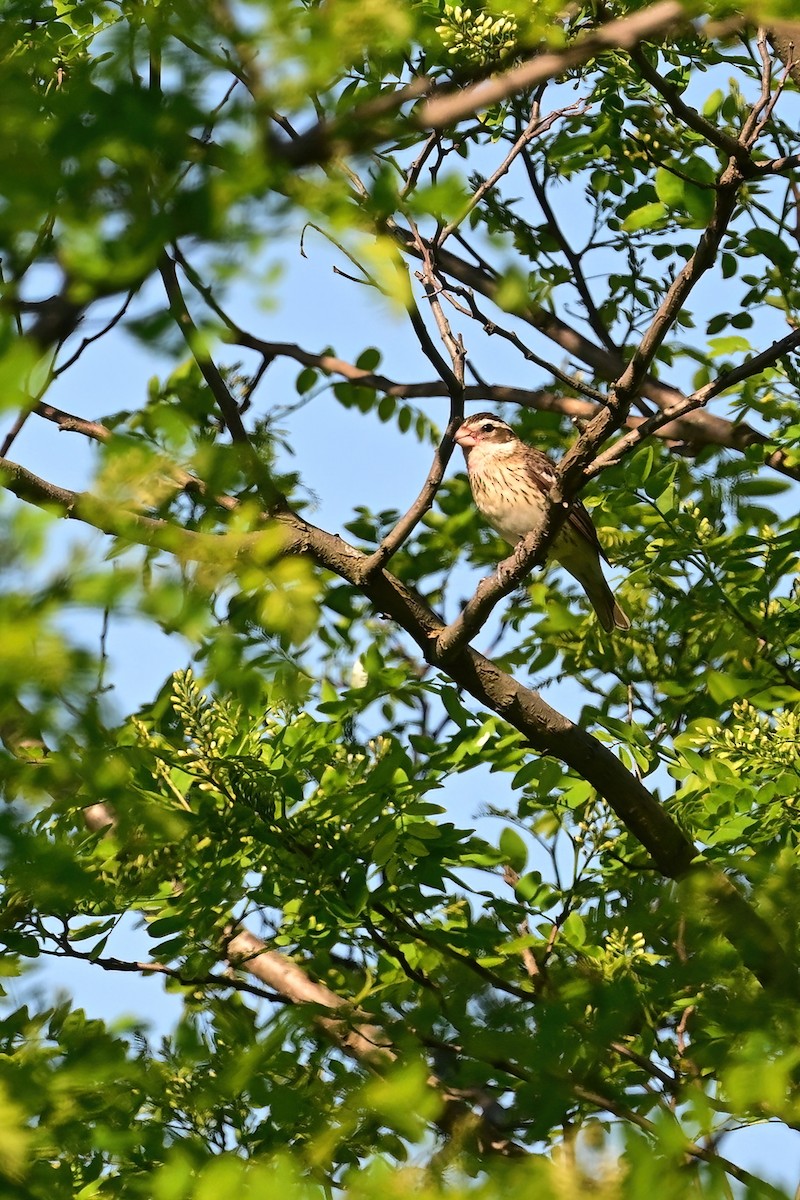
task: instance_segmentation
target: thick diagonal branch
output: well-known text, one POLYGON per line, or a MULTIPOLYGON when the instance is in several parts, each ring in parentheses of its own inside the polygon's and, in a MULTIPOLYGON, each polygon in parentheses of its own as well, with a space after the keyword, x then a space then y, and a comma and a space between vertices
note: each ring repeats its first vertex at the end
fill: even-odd
MULTIPOLYGON (((442 662, 437 643, 445 624, 417 593, 384 570, 368 572, 366 556, 340 538, 285 512, 276 518, 285 533, 284 553, 308 555, 320 566, 336 574, 363 592, 377 611, 387 614, 414 640, 427 662, 443 668, 456 684, 508 722, 538 752, 559 759, 588 781, 650 855, 656 868, 666 877, 691 884, 693 905, 700 893, 709 899, 708 909, 745 964, 766 985, 776 984, 795 993, 798 976, 771 926, 759 916, 721 871, 698 860, 697 849, 656 798, 605 745, 545 702, 542 697, 467 645, 442 662)), ((5 476, 5 486, 23 499, 136 541, 159 546, 184 557, 210 556, 218 563, 230 554, 230 535, 197 535, 164 521, 125 512, 114 516, 106 505, 48 483, 6 461, 0 461, 0 477, 5 476)), ((259 534, 236 535, 235 558, 245 561, 249 547, 257 553, 259 534)))
POLYGON ((293 168, 325 163, 332 158, 353 152, 364 154, 382 142, 397 136, 399 111, 416 101, 424 100, 407 119, 416 129, 443 129, 504 98, 552 79, 610 49, 629 48, 641 41, 658 35, 685 22, 686 16, 681 0, 660 0, 649 8, 579 34, 565 49, 554 52, 539 52, 527 61, 500 74, 465 84, 465 79, 457 80, 452 88, 440 88, 427 76, 418 76, 402 87, 388 89, 373 99, 335 117, 321 119, 304 132, 287 140, 280 140, 270 131, 264 139, 265 156, 269 162, 281 162, 293 168))

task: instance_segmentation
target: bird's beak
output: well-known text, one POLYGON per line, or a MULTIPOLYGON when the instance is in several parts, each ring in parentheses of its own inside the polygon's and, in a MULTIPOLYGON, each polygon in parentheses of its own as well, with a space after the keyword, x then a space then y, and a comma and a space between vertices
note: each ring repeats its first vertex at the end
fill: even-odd
POLYGON ((469 429, 466 425, 462 425, 457 431, 455 435, 455 441, 465 451, 476 445, 477 440, 473 431, 469 429))

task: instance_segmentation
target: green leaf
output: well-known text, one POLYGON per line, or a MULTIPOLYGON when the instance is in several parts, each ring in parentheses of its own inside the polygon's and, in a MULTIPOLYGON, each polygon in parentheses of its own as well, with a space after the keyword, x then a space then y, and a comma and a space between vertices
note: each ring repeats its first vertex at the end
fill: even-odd
POLYGON ((709 339, 708 344, 709 348, 713 354, 719 356, 742 352, 748 352, 752 350, 751 344, 746 338, 735 335, 713 338, 709 339))
POLYGON ((706 331, 708 335, 713 335, 718 333, 723 329, 727 327, 730 322, 730 314, 726 313, 720 313, 710 319, 707 324, 706 331))
POLYGON ((499 848, 505 862, 517 873, 523 872, 529 855, 524 841, 518 832, 510 827, 505 827, 500 834, 499 848))
POLYGON ((684 191, 684 205, 691 217, 693 228, 705 228, 709 223, 713 215, 715 204, 715 192, 711 187, 703 188, 687 182, 684 191))
POLYGON ((662 201, 649 203, 631 212, 622 223, 621 228, 624 232, 637 232, 658 226, 665 219, 668 214, 667 206, 662 201))
POLYGON ((701 110, 703 116, 707 119, 713 118, 717 113, 721 107, 725 98, 724 93, 719 89, 715 89, 708 97, 704 103, 701 110))
POLYGON ((531 901, 538 893, 542 885, 542 877, 540 872, 536 871, 530 871, 521 876, 515 885, 514 889, 517 896, 524 901, 531 901))
POLYGON ((584 946, 586 942, 586 930, 584 920, 578 912, 572 911, 563 923, 560 930, 560 934, 567 943, 576 948, 580 948, 584 946))
POLYGON ((439 694, 443 705, 448 715, 460 729, 466 729, 471 722, 471 715, 462 703, 458 691, 451 687, 444 686, 440 690, 439 694))
POLYGON ((747 230, 745 238, 749 246, 772 261, 776 266, 788 271, 794 267, 795 256, 789 246, 783 241, 779 235, 770 230, 759 228, 747 230))
POLYGON ((727 703, 732 700, 740 700, 752 692, 753 688, 752 680, 716 671, 707 671, 705 678, 706 685, 711 696, 718 703, 727 703))
POLYGON ((298 394, 302 395, 310 391, 317 382, 318 374, 316 370, 310 367, 305 367, 298 375, 295 383, 295 387, 298 394))
POLYGON ((732 254, 724 252, 721 256, 722 275, 725 280, 733 277, 737 273, 738 267, 737 258, 732 254))
POLYGON ((682 210, 685 206, 685 182, 671 171, 664 167, 660 167, 657 171, 655 177, 655 189, 659 200, 668 207, 682 210))
POLYGON ((382 360, 382 355, 380 350, 376 347, 369 347, 361 352, 356 361, 356 364, 359 369, 370 372, 376 371, 382 360))

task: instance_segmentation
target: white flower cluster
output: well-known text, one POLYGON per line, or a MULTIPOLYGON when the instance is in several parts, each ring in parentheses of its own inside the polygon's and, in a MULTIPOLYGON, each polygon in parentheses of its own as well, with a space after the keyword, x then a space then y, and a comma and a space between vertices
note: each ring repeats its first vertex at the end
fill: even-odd
POLYGON ((626 925, 621 931, 613 931, 607 936, 602 956, 597 959, 597 963, 604 977, 610 980, 622 975, 633 974, 637 966, 657 963, 660 959, 659 955, 646 949, 646 941, 643 933, 637 931, 631 932, 626 925))
POLYGON ((718 743, 718 754, 727 761, 757 767, 761 769, 788 767, 796 771, 800 758, 800 715, 788 710, 777 712, 771 718, 759 712, 746 699, 732 704, 733 728, 722 730, 718 743))
POLYGON ((492 59, 509 53, 516 48, 517 23, 513 15, 505 10, 497 16, 482 12, 473 13, 472 9, 445 4, 442 23, 435 28, 450 55, 459 56, 473 65, 483 65, 492 59))
POLYGON ((715 530, 711 523, 703 514, 702 510, 698 505, 691 501, 682 502, 681 507, 696 523, 695 533, 698 539, 701 543, 710 541, 715 537, 715 530))

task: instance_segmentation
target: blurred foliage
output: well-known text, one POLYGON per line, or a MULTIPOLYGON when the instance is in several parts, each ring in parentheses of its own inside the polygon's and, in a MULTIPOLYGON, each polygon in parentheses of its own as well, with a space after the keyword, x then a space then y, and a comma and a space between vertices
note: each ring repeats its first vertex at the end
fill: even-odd
MULTIPOLYGON (((297 346, 266 343, 268 320, 243 331, 225 306, 245 284, 265 311, 279 294, 266 252, 313 227, 336 249, 344 305, 355 283, 370 289, 379 316, 427 304, 401 232, 418 229, 469 265, 444 310, 464 339, 478 400, 496 408, 502 385, 548 388, 550 411, 512 410, 520 433, 558 456, 572 436, 562 411, 593 363, 544 337, 554 315, 619 362, 628 358, 710 223, 727 151, 760 99, 764 58, 729 3, 705 4, 717 40, 692 23, 630 53, 610 49, 535 93, 518 93, 431 137, 391 94, 420 76, 454 90, 545 50, 560 50, 603 20, 637 12, 642 4, 500 0, 460 7, 433 0, 121 0, 5 0, 0 23, 0 402, 10 425, 22 411, 39 433, 50 387, 100 338, 131 338, 172 364, 133 410, 120 411, 112 378, 98 378, 76 430, 93 438, 86 518, 108 537, 76 538, 57 496, 37 511, 6 495, 0 508, 1 903, 0 1192, 11 1200, 205 1200, 219 1196, 525 1198, 622 1200, 785 1195, 737 1167, 736 1130, 768 1122, 796 1131, 800 1117, 800 1025, 795 994, 757 984, 711 921, 702 888, 663 879, 585 779, 558 759, 534 755, 517 732, 434 670, 356 586, 285 550, 283 527, 262 512, 275 493, 313 520, 314 486, 300 457, 287 469, 292 412, 322 396, 383 427, 383 438, 436 444, 443 386, 403 387, 433 375, 429 352, 394 387, 372 342, 344 367, 325 330, 298 329, 297 346), (110 663, 75 632, 85 614, 141 619, 182 638, 191 667, 168 677, 152 702, 123 717, 108 698, 110 663), (182 1004, 178 1025, 156 1043, 140 1019, 114 1025, 49 992, 36 963, 71 959, 108 971, 154 974, 182 1004), (239 920, 343 1003, 335 1020, 316 1003, 294 1004, 224 954, 239 920), (545 122, 507 176, 492 177, 528 123, 534 99, 545 122), (368 1029, 392 1050, 373 1061, 349 1052, 344 1033, 368 1029), (124 935, 135 921, 151 940, 150 966, 129 960, 124 935), (445 802, 464 776, 477 810, 454 819, 445 802), (258 384, 284 358, 296 383, 264 395, 258 384), (506 380, 494 355, 499 339, 519 353, 519 372, 506 380), (50 328, 55 298, 75 320, 50 328)), ((551 569, 505 601, 489 633, 496 664, 581 709, 576 721, 610 748, 747 897, 798 964, 800 710, 797 483, 764 465, 773 448, 791 471, 800 464, 799 370, 788 355, 728 389, 716 403, 728 440, 644 441, 586 495, 633 625, 626 636, 604 637, 575 585, 551 569)), ((790 170, 752 171, 711 271, 658 348, 653 379, 698 389, 797 327, 797 186, 790 170)), ((478 518, 459 470, 389 566, 404 584, 449 613, 506 550, 478 518)), ((776 60, 753 158, 764 163, 798 153, 796 87, 776 60)), ((400 515, 363 501, 343 529, 354 545, 372 551, 400 515)), ((794 6, 771 4, 757 19, 793 18, 794 6)))

